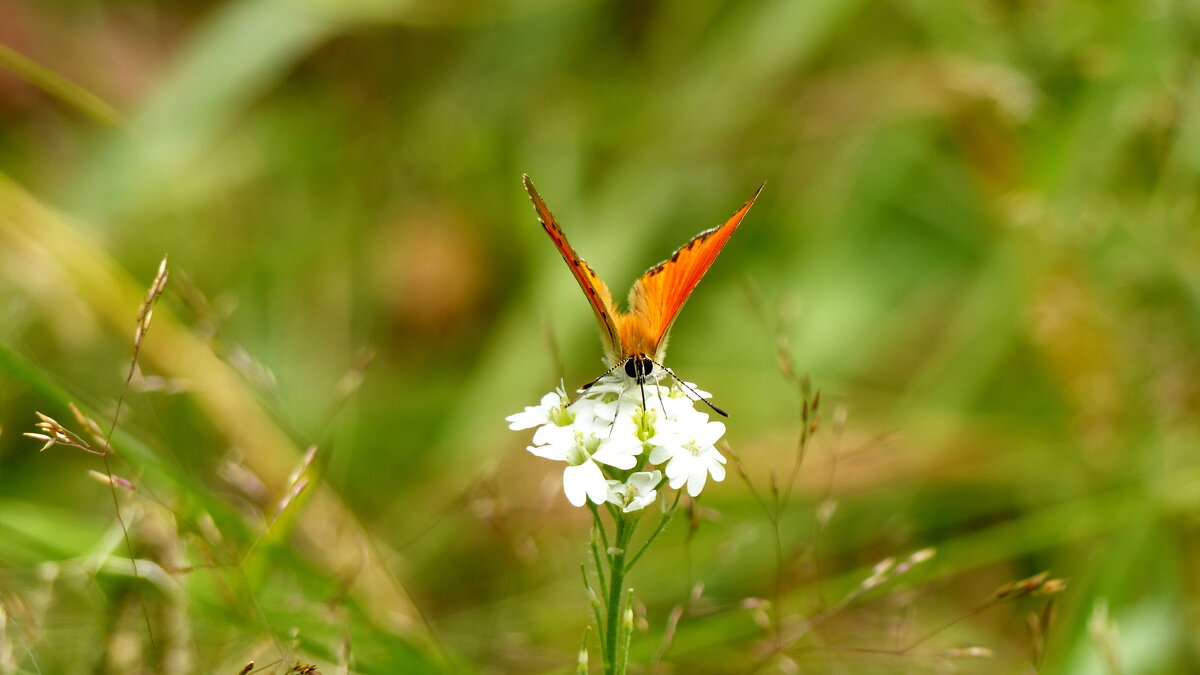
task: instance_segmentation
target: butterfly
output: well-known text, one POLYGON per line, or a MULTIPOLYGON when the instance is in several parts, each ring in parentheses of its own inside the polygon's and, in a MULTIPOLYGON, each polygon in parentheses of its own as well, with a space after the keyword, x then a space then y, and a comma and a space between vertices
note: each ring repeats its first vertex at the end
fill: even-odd
MULTIPOLYGON (((634 284, 628 297, 628 312, 614 306, 611 294, 606 285, 585 261, 575 252, 555 218, 538 193, 528 175, 523 175, 523 181, 541 224, 561 254, 587 298, 597 319, 609 369, 602 377, 620 368, 639 384, 643 384, 656 366, 668 373, 662 366, 670 330, 682 307, 762 191, 762 184, 752 197, 723 224, 701 232, 673 253, 670 258, 648 269, 634 284)), ((725 417, 726 413, 705 400, 712 409, 725 417)), ((580 387, 584 391, 601 379, 580 387)))

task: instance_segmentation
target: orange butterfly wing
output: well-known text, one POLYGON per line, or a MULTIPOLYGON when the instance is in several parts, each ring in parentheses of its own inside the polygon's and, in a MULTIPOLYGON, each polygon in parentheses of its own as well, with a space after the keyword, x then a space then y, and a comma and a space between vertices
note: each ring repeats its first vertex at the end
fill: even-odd
POLYGON ((620 332, 614 318, 620 314, 614 309, 610 292, 604 283, 585 261, 581 259, 570 244, 554 217, 534 187, 528 175, 523 175, 523 183, 538 214, 539 221, 558 249, 584 292, 595 313, 601 329, 601 336, 607 353, 611 359, 617 354, 620 344, 620 332))
POLYGON ((754 196, 722 225, 702 232, 679 249, 667 260, 648 270, 633 286, 628 300, 631 310, 629 315, 619 317, 619 342, 624 356, 647 354, 661 362, 666 346, 667 335, 681 308, 764 188, 760 185, 754 196))

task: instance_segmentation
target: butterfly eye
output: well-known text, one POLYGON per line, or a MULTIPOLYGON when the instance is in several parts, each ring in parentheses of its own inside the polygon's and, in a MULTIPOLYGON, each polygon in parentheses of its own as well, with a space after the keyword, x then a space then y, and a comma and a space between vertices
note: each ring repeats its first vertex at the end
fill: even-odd
POLYGON ((635 379, 639 382, 643 382, 646 377, 652 373, 654 365, 652 361, 647 358, 639 356, 633 356, 626 360, 624 367, 627 376, 635 379))

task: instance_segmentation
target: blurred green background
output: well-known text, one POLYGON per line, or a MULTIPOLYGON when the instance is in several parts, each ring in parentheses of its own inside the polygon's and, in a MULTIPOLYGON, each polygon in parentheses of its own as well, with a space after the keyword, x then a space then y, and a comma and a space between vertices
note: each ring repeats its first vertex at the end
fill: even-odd
POLYGON ((563 380, 571 387, 598 375, 600 351, 590 310, 535 218, 519 181, 528 172, 580 251, 621 297, 635 276, 702 229, 720 223, 766 181, 762 196, 675 324, 668 363, 731 411, 727 437, 749 480, 733 472, 673 524, 630 578, 640 604, 634 672, 1195 672, 1200 670, 1200 351, 1200 4, 1181 1, 901 0, 405 2, 401 0, 236 0, 225 2, 11 0, 0 7, 0 650, 0 672, 238 672, 249 660, 271 673, 299 661, 328 672, 570 672, 590 613, 579 579, 590 519, 561 496, 561 466, 533 458, 502 420, 563 380), (80 431, 66 406, 73 401, 108 428, 130 361, 135 313, 164 253, 172 270, 115 433, 111 470, 138 488, 111 490, 87 472, 105 470, 99 457, 26 439, 39 410, 80 431), (801 397, 780 356, 821 390, 820 423, 783 510, 761 507, 787 486, 801 431, 801 397), (991 603, 997 586, 1046 570, 1069 581, 1064 593, 991 603), (861 584, 878 561, 933 547, 935 559, 864 593, 861 584), (319 446, 304 489, 276 519, 308 445, 319 446), (133 576, 113 493, 140 563, 133 576))

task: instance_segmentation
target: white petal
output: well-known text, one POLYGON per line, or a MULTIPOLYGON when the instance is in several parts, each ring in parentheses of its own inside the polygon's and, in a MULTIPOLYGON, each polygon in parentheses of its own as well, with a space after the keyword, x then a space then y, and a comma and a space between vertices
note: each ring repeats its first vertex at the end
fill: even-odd
POLYGON ((637 464, 636 455, 640 454, 643 444, 635 438, 630 436, 619 436, 602 441, 599 448, 591 457, 596 461, 624 470, 632 468, 637 464))
POLYGON ((714 421, 706 424, 697 435, 698 443, 702 445, 712 445, 724 435, 726 428, 724 424, 718 421, 714 421))
POLYGON ((627 490, 625 484, 615 480, 607 480, 608 489, 607 502, 620 506, 624 505, 625 501, 625 494, 627 490))
POLYGON ((596 419, 611 423, 617 416, 618 412, 616 402, 605 403, 599 401, 594 407, 592 413, 596 419))
POLYGON ((607 495, 607 484, 597 466, 590 461, 577 466, 568 466, 563 473, 564 491, 570 503, 575 506, 582 506, 589 496, 595 504, 602 502, 607 495), (597 482, 599 486, 598 491, 602 496, 598 499, 592 497, 597 491, 597 482))
POLYGON ((674 449, 662 446, 654 448, 651 452, 649 457, 649 461, 654 464, 660 464, 671 459, 674 454, 674 449))
POLYGON ((666 473, 668 477, 668 485, 674 489, 678 489, 687 481, 689 473, 685 462, 677 458, 666 465, 666 473))
POLYGON ((628 481, 629 484, 634 486, 640 494, 652 491, 661 480, 661 473, 657 470, 650 472, 638 472, 631 475, 628 481))
POLYGON ((565 449, 561 446, 542 445, 540 446, 528 446, 526 450, 537 456, 558 461, 566 461, 566 455, 565 449))
POLYGON ((708 399, 712 397, 711 393, 701 389, 695 384, 690 382, 685 382, 686 385, 696 394, 703 398, 708 399))
POLYGON ((593 503, 598 504, 604 503, 608 496, 608 484, 598 466, 592 462, 586 462, 583 466, 591 467, 587 485, 587 494, 589 498, 593 503))
POLYGON ((621 470, 625 470, 633 468, 637 463, 636 455, 628 452, 621 452, 613 450, 606 451, 603 447, 591 456, 593 460, 621 470))
POLYGON ((536 430, 533 437, 533 443, 539 445, 550 445, 563 446, 574 445, 574 428, 569 426, 561 427, 551 424, 545 424, 536 430))
POLYGON ((709 463, 708 470, 714 481, 719 482, 723 481, 726 474, 725 467, 719 463, 709 463))
POLYGON ((549 421, 548 413, 543 409, 535 407, 526 407, 525 411, 505 417, 506 421, 510 422, 509 427, 512 430, 521 430, 544 424, 549 421))
POLYGON ((687 478, 687 491, 690 497, 697 497, 701 492, 705 484, 707 478, 708 472, 703 466, 694 466, 687 478))
POLYGON ((677 447, 683 445, 688 439, 685 435, 677 431, 670 427, 663 429, 667 424, 668 421, 664 421, 656 427, 656 433, 646 441, 652 445, 658 446, 677 447))
POLYGON ((615 421, 608 423, 603 432, 602 436, 605 438, 611 438, 621 436, 625 436, 636 439, 639 428, 630 415, 621 414, 615 421))
POLYGON ((596 414, 603 411, 591 401, 586 399, 580 401, 574 411, 575 415, 574 428, 582 433, 600 436, 607 436, 612 428, 611 418, 606 419, 596 414))
POLYGON ((682 423, 692 426, 702 424, 708 420, 708 415, 705 409, 701 409, 695 406, 695 401, 689 397, 677 398, 677 404, 672 408, 673 417, 682 423))

